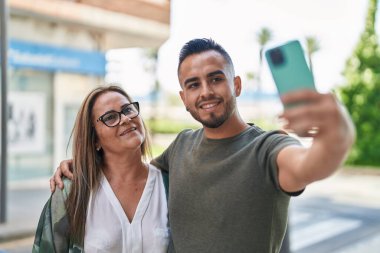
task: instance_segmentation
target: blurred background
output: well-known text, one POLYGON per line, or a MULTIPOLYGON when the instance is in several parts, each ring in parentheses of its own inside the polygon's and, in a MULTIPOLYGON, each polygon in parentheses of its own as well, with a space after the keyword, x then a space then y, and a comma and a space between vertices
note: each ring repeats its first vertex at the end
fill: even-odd
MULTIPOLYGON (((78 108, 88 91, 99 85, 118 83, 141 104, 141 114, 151 130, 154 156, 160 154, 182 129, 201 127, 185 110, 178 94, 180 87, 176 76, 179 50, 186 41, 198 37, 213 38, 228 51, 243 82, 243 92, 237 101, 240 112, 247 122, 252 122, 266 130, 281 128, 276 116, 283 110, 263 56, 266 48, 294 39, 300 40, 315 78, 317 89, 321 92, 333 91, 349 110, 357 129, 357 141, 345 165, 334 176, 310 186, 301 197, 292 199, 289 223, 289 232, 283 252, 306 253, 379 252, 380 246, 380 97, 380 57, 378 33, 380 24, 377 20, 378 0, 368 0, 173 0, 1 0, 1 42, 2 49, 1 118, 0 231, 0 252, 30 252, 34 233, 41 210, 50 194, 48 181, 61 160, 71 158, 70 135, 78 108)), ((302 139, 306 146, 313 140, 302 139)))

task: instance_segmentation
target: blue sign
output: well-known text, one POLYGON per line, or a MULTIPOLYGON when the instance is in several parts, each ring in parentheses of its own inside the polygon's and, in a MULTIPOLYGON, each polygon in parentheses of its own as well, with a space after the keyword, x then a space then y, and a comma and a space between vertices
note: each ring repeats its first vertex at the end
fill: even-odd
POLYGON ((91 51, 86 51, 68 48, 57 47, 43 44, 38 44, 16 40, 10 40, 9 47, 9 65, 15 68, 29 68, 55 72, 55 71, 70 72, 92 75, 103 76, 105 75, 105 67, 106 63, 105 54, 101 52, 91 51))

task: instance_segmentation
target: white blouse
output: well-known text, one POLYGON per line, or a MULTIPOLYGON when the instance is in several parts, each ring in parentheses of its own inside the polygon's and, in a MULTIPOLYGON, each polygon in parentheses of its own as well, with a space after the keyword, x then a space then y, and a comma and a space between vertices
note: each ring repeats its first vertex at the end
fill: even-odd
POLYGON ((170 232, 168 225, 168 213, 166 196, 161 171, 156 168, 152 165, 149 165, 147 181, 131 224, 105 176, 103 175, 98 191, 91 195, 88 207, 84 243, 84 251, 87 253, 120 253, 124 252, 133 253, 153 253, 166 252, 168 247, 170 232))

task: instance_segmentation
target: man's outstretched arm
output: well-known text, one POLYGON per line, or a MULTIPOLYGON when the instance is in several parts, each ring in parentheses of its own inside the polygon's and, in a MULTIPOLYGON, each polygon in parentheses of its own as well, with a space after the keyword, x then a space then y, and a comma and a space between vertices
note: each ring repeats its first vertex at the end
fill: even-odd
POLYGON ((303 189, 310 183, 327 177, 334 173, 345 160, 350 149, 354 142, 355 136, 355 130, 351 119, 345 108, 339 103, 333 94, 321 94, 314 91, 304 90, 291 93, 285 95, 281 98, 284 104, 293 104, 302 102, 303 104, 286 109, 281 116, 287 123, 284 127, 301 137, 313 137, 312 145, 308 147, 289 146, 280 151, 277 158, 277 162, 279 170, 279 180, 281 188, 287 192, 294 192, 303 189))

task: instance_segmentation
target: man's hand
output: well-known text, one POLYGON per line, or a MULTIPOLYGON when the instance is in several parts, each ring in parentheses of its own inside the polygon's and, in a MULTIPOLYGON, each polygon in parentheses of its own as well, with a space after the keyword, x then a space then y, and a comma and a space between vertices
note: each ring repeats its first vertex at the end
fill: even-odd
POLYGON ((320 138, 325 137, 327 138, 334 137, 334 139, 344 139, 350 142, 353 142, 354 134, 354 126, 348 114, 343 106, 339 103, 334 95, 330 93, 324 94, 309 90, 301 90, 283 95, 281 98, 284 104, 299 104, 297 105, 286 109, 280 117, 286 120, 287 124, 284 125, 284 128, 296 134, 301 137, 313 137, 320 138))
POLYGON ((327 177, 336 171, 345 159, 355 139, 355 131, 354 126, 350 117, 344 106, 342 106, 333 94, 322 94, 315 91, 307 90, 302 90, 286 94, 280 98, 284 104, 296 104, 296 105, 286 108, 280 117, 286 121, 284 128, 291 131, 301 137, 313 137, 313 141, 310 147, 301 147, 289 146, 281 150, 277 158, 277 163, 279 167, 279 179, 280 185, 285 191, 292 192, 302 189, 310 183, 327 177))
POLYGON ((62 161, 54 174, 50 179, 50 186, 51 192, 54 192, 56 187, 56 185, 61 189, 65 188, 62 180, 63 175, 64 176, 72 180, 73 180, 73 175, 71 171, 72 167, 72 159, 68 160, 66 160, 62 161))

